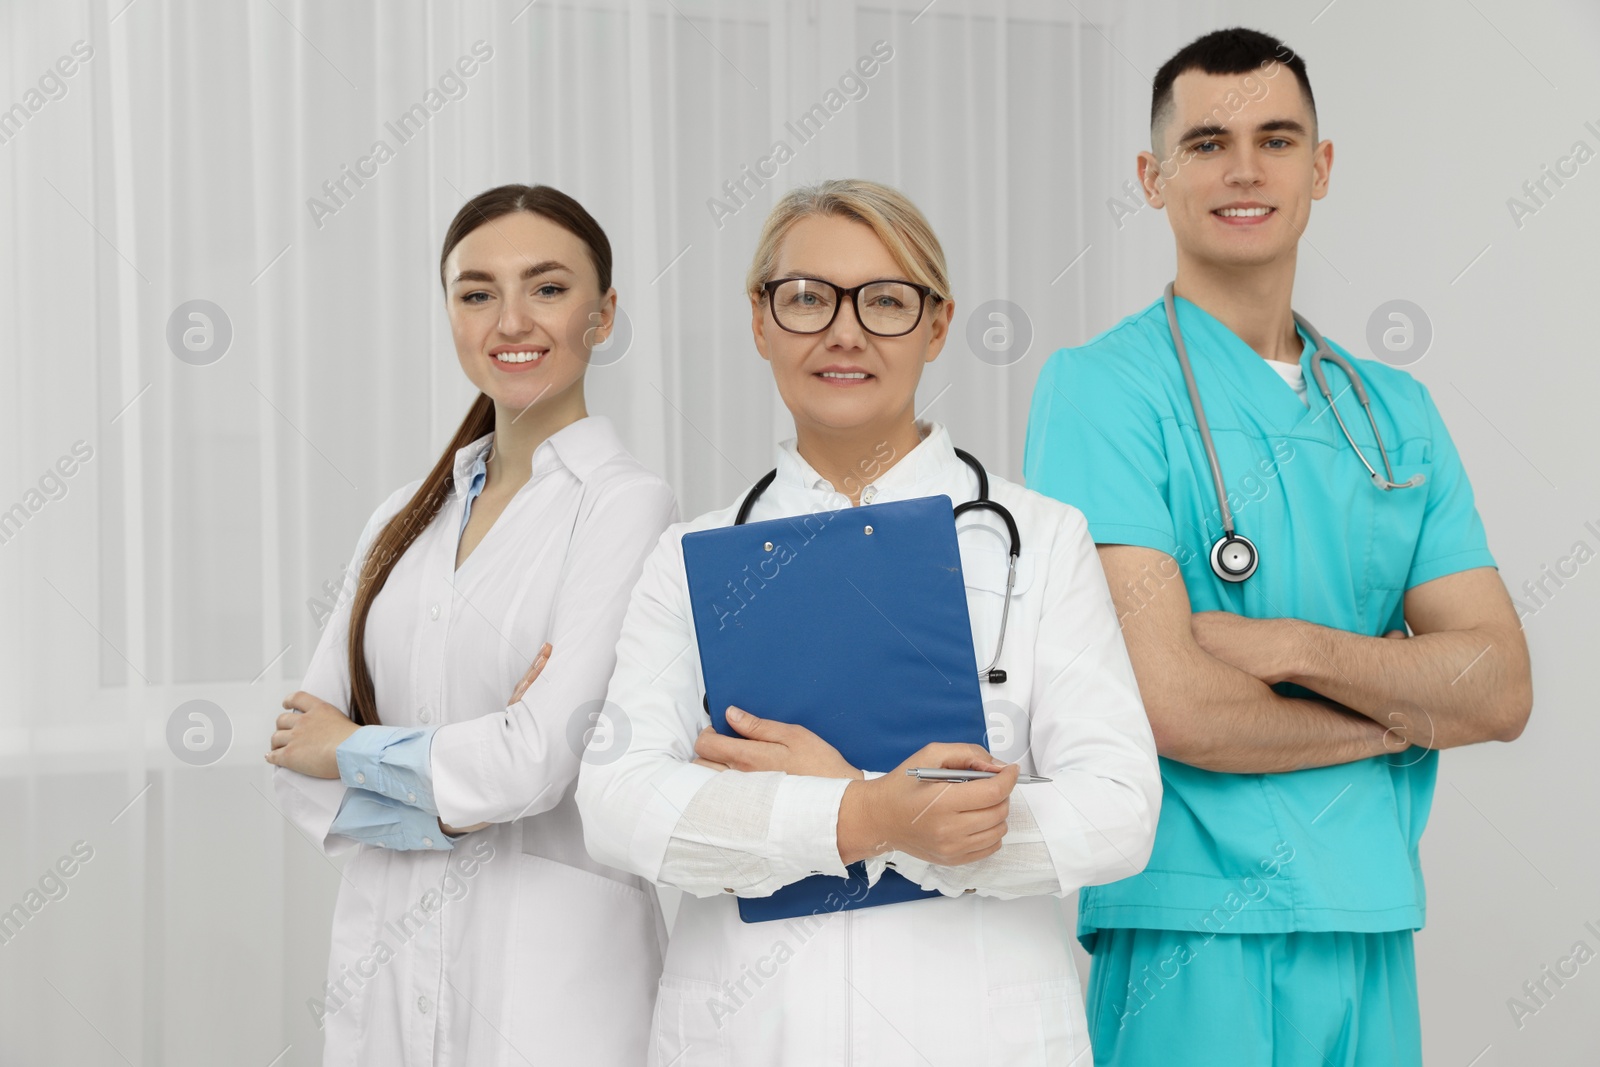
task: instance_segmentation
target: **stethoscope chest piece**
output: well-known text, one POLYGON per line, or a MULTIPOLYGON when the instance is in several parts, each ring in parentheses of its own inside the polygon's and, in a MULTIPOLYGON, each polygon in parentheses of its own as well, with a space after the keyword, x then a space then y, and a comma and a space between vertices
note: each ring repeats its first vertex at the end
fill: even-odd
POLYGON ((1235 583, 1244 581, 1254 574, 1259 562, 1259 554, 1253 542, 1241 535, 1229 531, 1215 542, 1210 553, 1210 562, 1213 572, 1222 580, 1235 583))

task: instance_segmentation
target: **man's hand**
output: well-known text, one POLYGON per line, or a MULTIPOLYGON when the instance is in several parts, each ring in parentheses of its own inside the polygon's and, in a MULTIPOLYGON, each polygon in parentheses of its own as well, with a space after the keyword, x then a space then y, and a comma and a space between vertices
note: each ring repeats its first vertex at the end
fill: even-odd
MULTIPOLYGON (((1316 646, 1312 644, 1309 625, 1292 618, 1255 619, 1223 611, 1195 612, 1191 617, 1191 628, 1196 644, 1209 655, 1270 685, 1290 680, 1296 658, 1303 660, 1309 655, 1316 655, 1316 646)), ((1395 630, 1383 634, 1387 639, 1403 639, 1408 636, 1405 631, 1395 630)))
MULTIPOLYGON (((1193 613, 1177 560, 1157 550, 1132 545, 1101 545, 1098 550, 1160 755, 1195 766, 1226 773, 1271 773, 1350 762, 1392 752, 1393 746, 1385 743, 1385 730, 1393 724, 1350 714, 1324 701, 1280 696, 1265 683, 1283 676, 1278 641, 1266 652, 1250 643, 1266 636, 1260 631, 1285 620, 1252 620, 1225 613, 1193 613)), ((1293 641, 1282 646, 1290 651, 1305 650, 1297 620, 1284 624, 1293 641)), ((1338 697, 1313 684, 1304 687, 1331 699, 1338 697)))
POLYGON ((1273 619, 1265 620, 1251 618, 1224 611, 1195 612, 1191 617, 1191 628, 1195 641, 1203 652, 1270 685, 1283 681, 1287 676, 1286 657, 1282 656, 1281 642, 1286 638, 1292 641, 1292 620, 1273 619))
POLYGON ((727 721, 743 737, 728 737, 707 726, 696 739, 694 763, 719 770, 730 769, 745 771, 781 771, 788 774, 838 778, 864 778, 862 771, 850 765, 835 748, 805 727, 757 717, 736 707, 727 709, 727 721))
POLYGON ((1531 674, 1526 643, 1514 608, 1496 569, 1483 566, 1437 578, 1405 591, 1404 614, 1410 633, 1390 631, 1378 638, 1296 619, 1248 619, 1222 612, 1196 613, 1188 619, 1195 644, 1212 658, 1271 685, 1284 680, 1305 688, 1386 728, 1386 748, 1392 750, 1397 738, 1432 750, 1517 737, 1526 724, 1532 705, 1531 674))
POLYGON ((265 757, 267 762, 316 778, 337 779, 339 775, 335 752, 340 744, 359 729, 340 709, 308 693, 297 691, 283 701, 283 708, 293 709, 278 716, 269 752, 265 757))
POLYGON ((841 861, 850 863, 889 851, 900 851, 938 866, 957 866, 986 858, 998 851, 1007 828, 1010 795, 1018 779, 1018 766, 1000 763, 980 745, 937 743, 925 746, 896 769, 880 777, 847 786, 837 826, 841 861), (907 768, 932 767, 997 771, 993 778, 960 783, 923 782, 906 774, 907 768))

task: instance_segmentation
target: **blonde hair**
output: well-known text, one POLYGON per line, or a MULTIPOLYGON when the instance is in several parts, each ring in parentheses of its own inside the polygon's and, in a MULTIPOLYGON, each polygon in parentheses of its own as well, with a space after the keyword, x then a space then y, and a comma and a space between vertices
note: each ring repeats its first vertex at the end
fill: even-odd
POLYGON ((951 294, 943 248, 924 215, 903 193, 886 185, 863 179, 834 179, 791 190, 778 203, 766 219, 747 278, 747 293, 758 300, 764 283, 769 280, 776 269, 780 243, 795 223, 809 216, 835 216, 863 223, 872 229, 909 280, 930 287, 936 300, 950 300, 951 294))

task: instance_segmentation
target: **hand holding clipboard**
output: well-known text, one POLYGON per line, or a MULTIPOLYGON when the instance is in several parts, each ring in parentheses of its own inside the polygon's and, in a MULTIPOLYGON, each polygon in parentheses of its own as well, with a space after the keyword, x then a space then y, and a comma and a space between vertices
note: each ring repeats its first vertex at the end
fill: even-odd
POLYGON ((889 851, 900 851, 934 865, 955 866, 980 860, 999 851, 1006 831, 1011 792, 1018 782, 1019 766, 1000 764, 981 745, 936 743, 925 745, 892 772, 847 788, 840 810, 838 829, 841 859, 847 864, 889 851), (997 772, 991 777, 957 784, 922 781, 907 774, 909 770, 930 767, 997 772))
MULTIPOLYGON (((970 854, 980 846, 983 820, 992 820, 1016 773, 956 787, 915 781, 903 772, 926 746, 956 748, 994 768, 983 747, 987 733, 951 498, 933 496, 788 517, 689 533, 681 541, 711 725, 736 744, 743 739, 723 715, 729 706, 755 710, 764 718, 805 727, 837 750, 848 766, 874 770, 896 768, 893 784, 879 779, 850 784, 852 852, 880 853, 896 837, 931 854, 970 854), (925 841, 917 809, 975 803, 994 800, 961 819, 962 833, 925 841), (907 790, 923 795, 922 803, 906 812, 907 790), (957 790, 969 790, 963 802, 950 797, 957 790)), ((864 866, 843 853, 848 877, 817 875, 784 886, 768 897, 740 898, 739 911, 747 922, 919 900, 939 895, 889 870, 869 887, 864 866)), ((923 757, 912 766, 938 766, 955 756, 923 757)))
POLYGON ((731 706, 725 716, 740 737, 728 737, 708 726, 696 740, 696 763, 718 769, 765 771, 862 780, 848 790, 840 812, 838 832, 841 858, 847 864, 889 851, 900 851, 934 865, 953 866, 980 860, 1000 849, 1009 813, 1009 794, 1019 779, 1017 766, 999 762, 981 745, 936 743, 924 746, 893 771, 870 781, 832 746, 805 727, 756 716, 731 706), (912 772, 931 768, 988 775, 969 782, 938 782, 914 777, 912 772))

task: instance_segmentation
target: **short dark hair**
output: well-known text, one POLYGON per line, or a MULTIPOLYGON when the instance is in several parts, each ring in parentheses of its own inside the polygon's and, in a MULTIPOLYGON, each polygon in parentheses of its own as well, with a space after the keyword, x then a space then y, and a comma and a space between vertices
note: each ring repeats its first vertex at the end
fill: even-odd
POLYGON ((1173 84, 1179 75, 1192 70, 1215 75, 1242 74, 1259 69, 1274 61, 1282 64, 1294 73, 1315 122, 1316 108, 1304 61, 1287 45, 1272 36, 1245 27, 1234 27, 1211 32, 1187 44, 1162 65, 1152 82, 1151 127, 1154 133, 1162 112, 1172 106, 1173 84))

